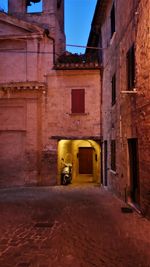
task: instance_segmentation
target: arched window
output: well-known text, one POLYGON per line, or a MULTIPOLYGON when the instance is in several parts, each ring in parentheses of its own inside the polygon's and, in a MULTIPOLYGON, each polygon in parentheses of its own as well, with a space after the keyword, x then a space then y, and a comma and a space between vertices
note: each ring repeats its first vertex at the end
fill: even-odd
POLYGON ((42 3, 43 4, 42 2, 44 1, 40 0, 27 0, 27 13, 39 13, 43 11, 42 3))

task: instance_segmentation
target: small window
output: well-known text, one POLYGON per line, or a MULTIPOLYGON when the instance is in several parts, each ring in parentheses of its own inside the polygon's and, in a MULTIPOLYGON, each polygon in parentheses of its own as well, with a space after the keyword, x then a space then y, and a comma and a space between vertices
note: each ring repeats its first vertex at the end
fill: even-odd
POLYGON ((111 37, 112 37, 115 31, 115 6, 113 2, 113 7, 112 5, 110 20, 111 18, 111 37))
POLYGON ((111 170, 116 171, 116 141, 115 140, 111 140, 111 170))
MULTIPOLYGON (((98 55, 99 61, 102 65, 103 61, 103 53, 101 48, 99 51, 98 49, 98 55)), ((99 39, 99 45, 98 43, 99 47, 102 47, 102 33, 100 30, 99 39)))
POLYGON ((115 104, 116 100, 116 74, 114 74, 112 78, 112 106, 115 104))
POLYGON ((71 94, 71 112, 74 113, 85 113, 85 90, 83 89, 72 89, 71 94))
POLYGON ((8 13, 8 0, 0 0, 0 12, 3 12, 8 13))
POLYGON ((135 85, 135 52, 134 43, 130 48, 127 53, 126 59, 127 75, 127 90, 133 90, 133 89, 135 85))
POLYGON ((62 0, 57 0, 57 7, 58 9, 62 6, 61 5, 62 0))
POLYGON ((41 13, 43 9, 42 8, 42 0, 27 0, 27 13, 41 13))

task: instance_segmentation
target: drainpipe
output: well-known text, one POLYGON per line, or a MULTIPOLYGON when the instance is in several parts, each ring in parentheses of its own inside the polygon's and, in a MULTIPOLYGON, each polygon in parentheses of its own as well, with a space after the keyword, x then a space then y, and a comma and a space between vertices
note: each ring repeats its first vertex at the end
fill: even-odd
POLYGON ((49 29, 45 29, 44 32, 44 33, 47 37, 49 39, 53 41, 53 65, 55 65, 55 39, 49 35, 49 29))

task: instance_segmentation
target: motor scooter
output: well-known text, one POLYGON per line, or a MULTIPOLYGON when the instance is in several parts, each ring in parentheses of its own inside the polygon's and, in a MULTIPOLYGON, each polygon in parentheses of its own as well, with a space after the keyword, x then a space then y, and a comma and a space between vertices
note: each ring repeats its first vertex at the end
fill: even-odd
POLYGON ((72 164, 70 163, 64 163, 64 167, 62 168, 61 175, 61 184, 63 185, 67 185, 71 183, 72 179, 72 164))

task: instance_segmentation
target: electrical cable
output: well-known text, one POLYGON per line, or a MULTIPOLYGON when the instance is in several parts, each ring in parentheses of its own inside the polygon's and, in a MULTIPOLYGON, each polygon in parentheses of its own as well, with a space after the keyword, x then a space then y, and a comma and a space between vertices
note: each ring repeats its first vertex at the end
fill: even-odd
MULTIPOLYGON (((38 54, 53 54, 53 52, 43 51, 34 51, 24 50, 8 49, 0 49, 0 53, 1 53, 5 52, 4 53, 8 52, 17 53, 27 53, 31 54, 29 53, 38 54)), ((93 50, 103 50, 108 48, 94 47, 80 45, 66 44, 66 46, 74 47, 85 48, 93 50)), ((59 54, 55 53, 56 55, 60 56, 59 54)), ((71 54, 73 54, 72 52, 71 54)))

